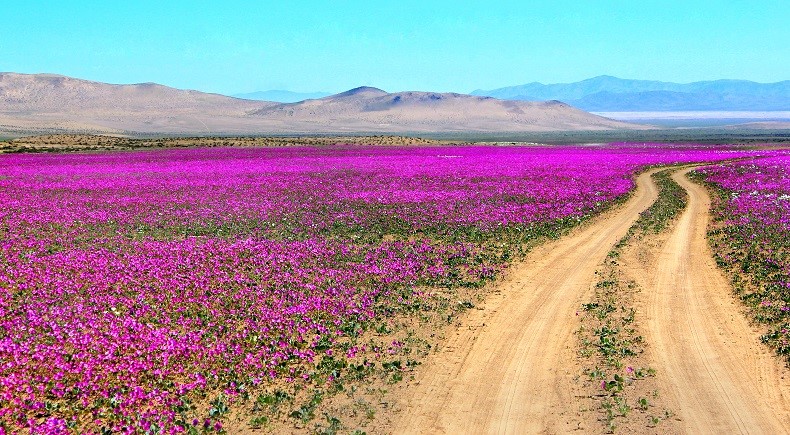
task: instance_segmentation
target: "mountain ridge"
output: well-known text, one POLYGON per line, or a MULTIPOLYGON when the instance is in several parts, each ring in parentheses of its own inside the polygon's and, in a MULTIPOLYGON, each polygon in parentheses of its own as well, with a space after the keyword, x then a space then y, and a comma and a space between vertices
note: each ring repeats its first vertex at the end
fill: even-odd
POLYGON ((502 99, 538 101, 553 99, 563 101, 575 107, 589 111, 656 111, 721 110, 725 111, 740 110, 790 110, 790 80, 771 83, 760 83, 747 80, 724 79, 683 83, 643 80, 622 79, 612 76, 604 75, 570 83, 546 84, 535 82, 489 90, 475 90, 470 95, 484 95, 502 99))
POLYGON ((645 127, 596 116, 560 103, 511 101, 454 93, 410 92, 388 93, 380 89, 363 86, 330 96, 293 103, 283 103, 247 100, 192 90, 181 90, 153 83, 124 85, 108 84, 55 75, 38 75, 2 73, 0 77, 0 131, 96 132, 122 134, 146 133, 169 134, 268 134, 378 132, 384 133, 464 131, 476 132, 626 129, 645 127))
POLYGON ((595 116, 557 101, 541 102, 509 101, 486 97, 454 93, 444 93, 413 91, 390 93, 377 88, 360 87, 325 98, 265 107, 250 114, 268 119, 279 119, 297 129, 316 123, 337 123, 345 129, 357 130, 373 125, 386 129, 394 125, 409 126, 410 131, 534 131, 627 128, 641 128, 637 126, 595 116))

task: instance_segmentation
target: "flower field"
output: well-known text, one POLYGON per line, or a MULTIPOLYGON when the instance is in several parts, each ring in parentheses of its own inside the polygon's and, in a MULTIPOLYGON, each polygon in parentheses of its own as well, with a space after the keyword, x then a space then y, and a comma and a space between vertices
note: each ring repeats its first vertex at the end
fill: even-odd
POLYGON ((790 157, 783 151, 775 151, 771 157, 706 167, 698 171, 705 179, 719 190, 720 195, 714 198, 714 216, 717 226, 712 235, 717 262, 731 273, 736 291, 747 304, 755 320, 767 325, 768 331, 761 339, 790 361, 790 157))
MULTIPOLYGON (((190 433, 222 431, 225 417, 256 397, 267 405, 272 385, 328 386, 350 377, 363 377, 370 366, 401 367, 382 359, 404 345, 394 340, 387 348, 372 348, 361 338, 382 320, 397 314, 417 318, 420 312, 435 309, 437 289, 478 288, 491 280, 531 242, 558 235, 624 198, 633 187, 633 175, 645 166, 690 162, 708 162, 762 153, 717 147, 620 144, 588 147, 252 148, 191 149, 93 154, 0 155, 0 357, 0 432, 65 433, 190 433)), ((717 210, 744 270, 768 279, 764 292, 757 295, 765 316, 785 323, 767 339, 787 353, 788 286, 787 251, 790 199, 789 157, 782 157, 706 168, 708 180, 733 193, 717 210)))

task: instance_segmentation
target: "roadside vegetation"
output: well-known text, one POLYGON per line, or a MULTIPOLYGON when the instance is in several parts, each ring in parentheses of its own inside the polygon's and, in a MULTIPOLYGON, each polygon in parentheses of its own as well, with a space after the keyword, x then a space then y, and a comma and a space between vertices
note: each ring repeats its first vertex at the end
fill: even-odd
MULTIPOLYGON (((633 187, 632 175, 644 166, 730 158, 735 151, 704 147, 619 144, 602 149, 578 147, 332 147, 176 149, 125 153, 13 154, 0 157, 0 358, 0 429, 12 433, 230 433, 246 430, 285 432, 365 432, 388 405, 387 392, 408 377, 442 339, 442 325, 453 326, 463 311, 477 307, 487 285, 534 243, 560 235, 620 201, 633 187)), ((625 355, 635 339, 626 337, 613 344, 613 356, 625 355)), ((612 370, 600 379, 614 392, 622 386, 612 370)))
POLYGON ((199 147, 278 147, 311 146, 361 145, 370 146, 397 146, 436 145, 447 144, 443 141, 416 137, 388 135, 347 136, 327 135, 299 136, 250 136, 246 137, 228 136, 178 137, 161 136, 155 137, 142 137, 118 135, 59 134, 29 136, 4 140, 0 137, 0 153, 42 153, 63 152, 137 150, 170 148, 199 147))
POLYGON ((658 188, 658 199, 643 212, 628 232, 609 253, 604 263, 597 273, 599 278, 592 299, 580 307, 581 326, 577 332, 579 343, 578 353, 583 371, 580 377, 585 392, 592 400, 593 408, 588 410, 596 413, 602 430, 608 433, 640 431, 650 428, 659 432, 662 421, 673 416, 673 411, 655 406, 661 394, 650 379, 658 375, 654 369, 648 366, 642 355, 648 345, 640 333, 639 320, 635 306, 635 294, 640 290, 635 282, 624 278, 619 259, 624 249, 643 243, 643 239, 664 232, 687 205, 687 192, 670 177, 678 168, 670 168, 654 173, 652 177, 658 188))
POLYGON ((716 262, 730 277, 736 296, 745 304, 750 318, 764 329, 761 339, 790 365, 790 158, 785 151, 775 151, 772 157, 707 166, 696 171, 695 178, 705 182, 712 192, 712 209, 713 223, 708 234, 716 262))

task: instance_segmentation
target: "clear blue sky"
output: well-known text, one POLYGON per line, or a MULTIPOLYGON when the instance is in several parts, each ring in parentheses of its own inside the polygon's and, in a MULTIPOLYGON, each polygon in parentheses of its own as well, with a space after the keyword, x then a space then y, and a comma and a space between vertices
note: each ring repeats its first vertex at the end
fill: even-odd
POLYGON ((676 0, 672 1, 452 1, 406 0, 387 2, 361 1, 81 1, 8 1, 3 8, 0 42, 0 70, 28 73, 48 72, 113 83, 157 82, 170 86, 230 94, 260 90, 339 91, 362 85, 376 86, 389 91, 422 90, 467 92, 479 88, 488 89, 537 81, 545 83, 568 82, 605 74, 628 78, 685 82, 721 78, 737 78, 768 82, 790 79, 790 5, 787 0, 715 1, 676 0))

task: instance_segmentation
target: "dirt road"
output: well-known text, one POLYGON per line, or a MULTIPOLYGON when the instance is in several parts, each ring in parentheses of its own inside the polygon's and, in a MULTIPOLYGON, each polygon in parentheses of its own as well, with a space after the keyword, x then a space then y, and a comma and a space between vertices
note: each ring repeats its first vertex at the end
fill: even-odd
MULTIPOLYGON (((420 370, 393 433, 510 433, 514 434, 599 432, 598 428, 581 426, 585 420, 578 417, 580 403, 573 395, 575 343, 572 333, 580 326, 575 314, 581 302, 591 293, 597 267, 638 216, 656 198, 656 188, 647 173, 639 177, 636 193, 625 205, 566 237, 537 248, 520 264, 515 266, 480 310, 473 310, 441 351, 431 357, 420 370)), ((676 413, 683 433, 790 433, 790 374, 757 340, 758 332, 749 326, 730 293, 728 282, 715 267, 705 237, 710 202, 704 189, 685 179, 685 170, 673 176, 689 193, 689 204, 667 238, 649 257, 654 260, 641 269, 631 268, 643 289, 640 309, 651 358, 658 373, 661 393, 676 413)))
MULTIPOLYGON (((675 173, 673 177, 689 194, 688 206, 672 229, 663 246, 659 246, 651 261, 634 275, 642 288, 640 305, 645 317, 645 337, 651 348, 652 367, 657 370, 660 390, 678 417, 684 433, 760 433, 771 434, 790 433, 790 374, 758 339, 758 332, 750 327, 731 293, 729 283, 717 268, 705 238, 710 202, 705 189, 685 178, 686 170, 675 173)), ((633 265, 636 261, 626 257, 625 262, 633 265)))
POLYGON ((434 355, 422 368, 394 433, 510 433, 517 434, 566 432, 579 428, 570 416, 579 409, 574 404, 570 386, 573 375, 574 347, 573 332, 579 327, 576 312, 584 296, 589 293, 595 278, 595 271, 613 245, 623 236, 641 212, 656 199, 656 188, 647 173, 637 179, 638 187, 633 197, 623 206, 568 236, 535 249, 522 263, 514 267, 495 293, 487 298, 484 309, 472 312, 441 352, 434 355))

